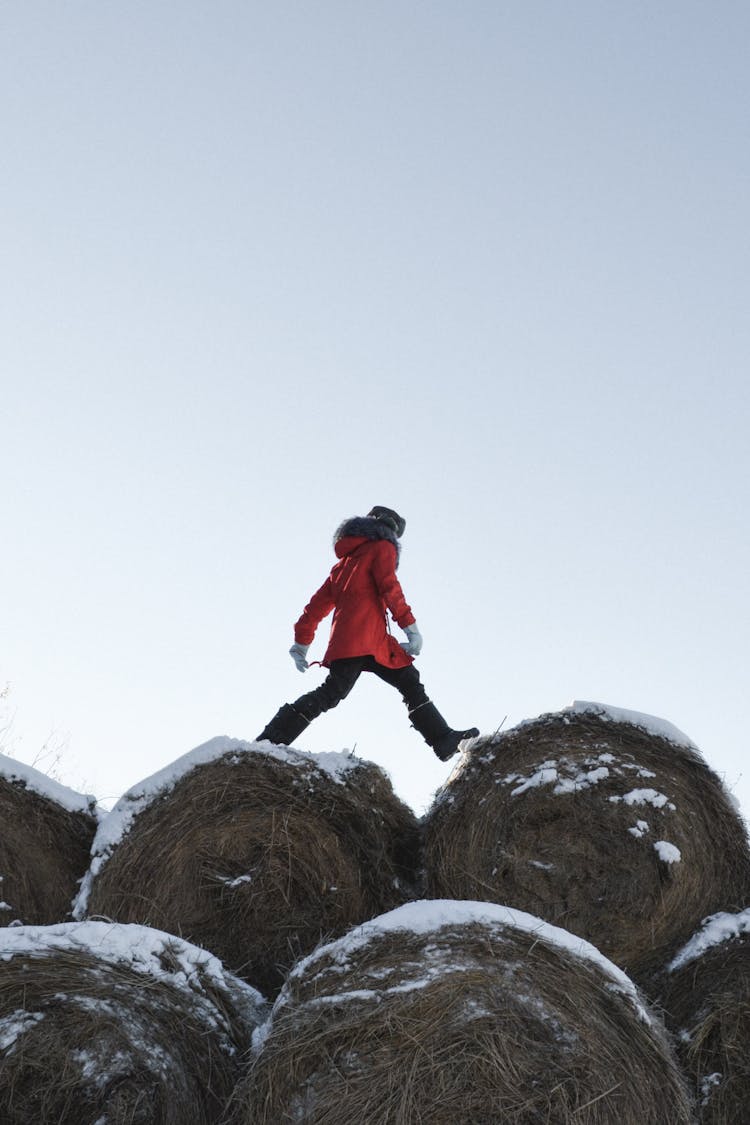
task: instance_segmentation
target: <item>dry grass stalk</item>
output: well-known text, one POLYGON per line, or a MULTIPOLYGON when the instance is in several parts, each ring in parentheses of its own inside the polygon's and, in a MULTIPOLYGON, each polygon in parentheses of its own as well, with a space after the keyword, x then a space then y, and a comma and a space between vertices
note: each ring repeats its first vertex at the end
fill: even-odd
POLYGON ((88 915, 152 925, 184 937, 214 952, 229 968, 269 996, 278 991, 289 967, 322 939, 411 898, 418 860, 418 827, 413 813, 395 796, 387 776, 374 764, 361 761, 337 782, 310 757, 299 755, 295 764, 256 751, 229 755, 190 770, 171 790, 145 806, 92 882, 88 915))
POLYGON ((376 935, 352 954, 341 953, 342 942, 326 947, 293 971, 261 1036, 262 1047, 247 1077, 240 1083, 231 1104, 231 1125, 443 1125, 614 1125, 688 1125, 692 1118, 684 1084, 659 1023, 647 1023, 599 964, 577 956, 545 938, 504 925, 475 921, 423 933, 400 930, 376 935))
POLYGON ((26 787, 23 782, 11 780, 0 775, 0 928, 19 921, 30 925, 43 925, 63 921, 70 917, 70 903, 89 864, 89 851, 98 824, 93 812, 70 811, 54 800, 26 787))
MULTIPOLYGON (((219 1121, 241 1070, 241 1060, 262 1010, 258 993, 215 970, 215 959, 166 935, 160 935, 152 964, 96 954, 96 950, 60 940, 61 931, 75 930, 75 923, 64 927, 9 929, 0 934, 0 1119, 4 1125, 207 1125, 219 1121), (29 938, 32 949, 9 944, 29 938), (51 939, 43 930, 56 931, 51 939)), ((89 932, 98 926, 108 939, 129 940, 127 931, 143 931, 143 927, 113 927, 104 923, 83 923, 89 932)))
POLYGON ((428 896, 487 900, 516 906, 584 937, 642 983, 692 932, 707 913, 744 906, 750 886, 750 858, 744 824, 722 785, 698 753, 628 723, 605 720, 595 714, 553 714, 474 744, 439 796, 425 821, 425 861, 428 896))

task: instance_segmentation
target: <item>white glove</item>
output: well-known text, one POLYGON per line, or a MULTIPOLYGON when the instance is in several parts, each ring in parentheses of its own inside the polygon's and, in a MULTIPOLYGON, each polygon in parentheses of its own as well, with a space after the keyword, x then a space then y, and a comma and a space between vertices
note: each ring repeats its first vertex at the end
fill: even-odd
POLYGON ((301 672, 305 672, 309 667, 306 656, 309 646, 296 643, 290 648, 289 652, 297 668, 301 672))
POLYGON ((407 642, 399 642, 407 655, 416 656, 421 652, 423 640, 416 623, 403 628, 408 638, 407 642))

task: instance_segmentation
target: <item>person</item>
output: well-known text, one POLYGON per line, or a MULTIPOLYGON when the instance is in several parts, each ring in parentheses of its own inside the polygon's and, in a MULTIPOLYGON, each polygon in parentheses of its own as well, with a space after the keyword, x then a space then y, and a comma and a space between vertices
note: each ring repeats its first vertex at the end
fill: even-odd
POLYGON ((329 670, 326 679, 318 688, 281 707, 257 738, 289 746, 319 714, 332 709, 346 698, 363 672, 371 672, 400 692, 413 726, 442 761, 446 761, 458 751, 460 741, 477 736, 478 729, 453 730, 427 695, 413 660, 422 649, 422 638, 396 574, 406 522, 394 509, 375 505, 366 516, 347 519, 336 530, 333 547, 338 560, 323 585, 313 595, 294 627, 294 643, 289 651, 300 673, 308 670, 307 653, 320 622, 333 611, 329 643, 321 664, 329 670), (389 613, 406 635, 406 642, 398 642, 389 629, 389 613))

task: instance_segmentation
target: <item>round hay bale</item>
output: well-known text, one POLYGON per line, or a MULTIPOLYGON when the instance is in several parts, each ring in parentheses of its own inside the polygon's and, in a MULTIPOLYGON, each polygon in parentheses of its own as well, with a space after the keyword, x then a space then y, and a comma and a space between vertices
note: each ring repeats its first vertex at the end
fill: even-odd
POLYGON ((0 936, 0 1119, 4 1125, 80 1125, 84 1122, 105 1125, 205 1125, 219 1121, 240 1072, 242 1056, 266 1006, 256 990, 225 973, 216 958, 169 935, 139 927, 89 922, 7 929, 0 936))
POLYGON ((395 797, 388 777, 375 765, 344 754, 313 755, 263 743, 252 744, 217 738, 127 793, 102 825, 93 848, 94 859, 74 912, 151 925, 178 934, 211 950, 232 970, 268 995, 277 992, 290 965, 322 939, 412 897, 418 857, 419 831, 414 813, 395 797))
POLYGON ((737 914, 719 913, 710 917, 672 961, 663 975, 658 1000, 663 1009, 665 1020, 674 1034, 678 1056, 693 1087, 698 1105, 698 1120, 706 1125, 747 1122, 750 1105, 750 909, 737 914))
POLYGON ((291 973, 268 1022, 255 1034, 256 1057, 230 1103, 232 1125, 279 1125, 293 1122, 350 1125, 474 1123, 512 1125, 553 1122, 557 1125, 684 1125, 691 1121, 688 1095, 660 1023, 646 1009, 629 979, 586 943, 533 917, 494 904, 428 901, 411 903, 368 923, 303 960, 291 973))
POLYGON ((425 820, 426 893, 430 896, 505 902, 561 926, 587 939, 642 984, 688 937, 706 914, 741 907, 749 900, 750 858, 744 825, 728 793, 691 743, 659 719, 582 703, 565 712, 545 715, 501 735, 475 740, 444 787, 425 820))
POLYGON ((41 926, 70 918, 71 903, 89 863, 89 852, 97 826, 94 798, 75 793, 33 768, 0 754, 0 928, 19 922, 41 926))

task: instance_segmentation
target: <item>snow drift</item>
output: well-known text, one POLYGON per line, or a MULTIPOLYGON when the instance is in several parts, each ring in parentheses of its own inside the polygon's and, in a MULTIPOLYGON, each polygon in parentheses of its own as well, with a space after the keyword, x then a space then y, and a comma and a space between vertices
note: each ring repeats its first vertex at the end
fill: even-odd
POLYGON ((311 754, 272 745, 219 738, 201 747, 129 791, 103 821, 94 843, 92 863, 75 907, 76 916, 103 915, 122 922, 145 923, 182 935, 215 953, 232 970, 270 995, 277 991, 289 966, 321 940, 411 897, 418 859, 418 827, 414 815, 394 794, 388 777, 379 767, 346 754, 311 754))
POLYGON ((664 1032, 626 976, 585 941, 519 911, 480 902, 416 901, 356 928, 342 938, 315 951, 293 969, 268 1021, 255 1035, 256 1060, 230 1103, 232 1125, 277 1125, 280 1120, 341 1125, 428 1121, 433 1125, 502 1120, 509 1125, 548 1120, 563 1125, 688 1125, 691 1119, 687 1096, 664 1032))
POLYGON ((565 711, 524 723, 509 732, 475 740, 438 796, 424 823, 427 894, 434 896, 505 902, 580 934, 643 983, 709 913, 743 907, 750 893, 750 858, 744 825, 729 795, 692 744, 672 726, 651 717, 593 704, 578 704, 565 711))

